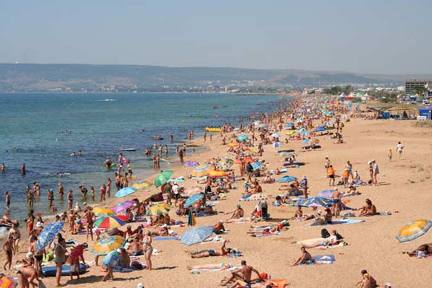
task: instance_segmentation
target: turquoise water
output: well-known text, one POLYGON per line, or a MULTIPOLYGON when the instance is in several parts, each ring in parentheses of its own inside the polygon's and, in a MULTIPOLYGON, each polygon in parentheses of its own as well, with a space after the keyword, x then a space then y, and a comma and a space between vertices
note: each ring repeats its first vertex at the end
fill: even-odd
MULTIPOLYGON (((7 167, 7 173, 0 176, 0 194, 2 198, 6 190, 12 192, 12 205, 11 214, 16 217, 21 217, 26 213, 25 200, 25 187, 35 181, 40 181, 42 189, 41 201, 35 204, 35 211, 46 211, 46 193, 49 188, 55 189, 60 180, 65 186, 65 190, 74 189, 75 199, 79 199, 78 185, 83 184, 87 186, 94 185, 97 189, 106 178, 113 175, 103 169, 103 162, 108 156, 115 160, 121 148, 135 147, 138 151, 125 153, 131 160, 133 169, 150 169, 152 162, 144 156, 143 150, 154 143, 152 136, 161 134, 166 140, 159 142, 164 144, 169 142, 169 135, 173 133, 175 142, 183 141, 189 130, 202 131, 203 126, 218 125, 225 122, 238 123, 239 119, 252 113, 273 111, 280 105, 281 96, 255 95, 165 93, 161 94, 154 93, 136 94, 0 94, 0 163, 4 162, 7 167), (22 163, 26 164, 27 174, 24 178, 18 173, 22 163), (83 157, 71 157, 70 153, 83 150, 83 157), (71 174, 64 176, 57 176, 59 172, 71 174)), ((63 208, 63 204, 56 198, 56 207, 63 208)), ((172 145, 172 150, 175 154, 175 149, 172 145)), ((1 204, 0 211, 4 211, 1 204)))

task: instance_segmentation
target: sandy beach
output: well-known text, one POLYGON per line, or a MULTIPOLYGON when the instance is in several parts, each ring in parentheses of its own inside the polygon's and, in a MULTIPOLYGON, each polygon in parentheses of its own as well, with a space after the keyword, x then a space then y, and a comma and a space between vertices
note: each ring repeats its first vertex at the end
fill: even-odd
MULTIPOLYGON (((301 240, 320 237, 321 226, 309 226, 310 222, 291 220, 289 229, 273 236, 257 238, 246 235, 252 222, 240 224, 226 223, 227 232, 221 236, 229 241, 229 247, 234 247, 242 251, 243 257, 213 257, 193 259, 185 252, 220 247, 221 243, 196 244, 188 247, 177 241, 153 241, 153 247, 161 252, 152 257, 154 271, 143 270, 124 273, 114 273, 115 281, 102 282, 103 273, 99 267, 91 265, 89 271, 81 276, 80 280, 69 281, 67 275, 61 279, 69 287, 135 287, 140 282, 146 287, 220 287, 220 280, 230 275, 229 271, 193 273, 186 267, 203 264, 226 264, 239 265, 241 260, 245 260, 259 271, 268 273, 273 278, 285 278, 291 287, 355 287, 355 283, 361 278, 360 271, 366 268, 382 287, 387 282, 394 287, 430 287, 431 258, 420 259, 403 255, 402 251, 412 250, 423 243, 432 242, 432 233, 401 245, 395 237, 404 224, 417 219, 431 219, 430 204, 432 200, 431 187, 432 129, 416 127, 414 121, 368 120, 353 118, 344 127, 344 143, 338 144, 327 136, 318 136, 322 149, 304 152, 300 141, 284 142, 286 136, 282 133, 281 149, 295 149, 298 160, 306 164, 298 168, 289 168, 287 173, 300 179, 306 175, 309 181, 309 196, 315 196, 320 190, 329 189, 324 160, 326 156, 330 158, 337 175, 341 175, 345 164, 349 160, 364 180, 368 178, 368 160, 375 159, 380 166, 379 185, 368 185, 357 188, 361 195, 348 198, 347 206, 358 208, 363 206, 366 198, 371 199, 379 212, 388 212, 392 215, 380 215, 369 217, 359 217, 366 222, 347 225, 329 225, 325 227, 330 231, 335 229, 344 236, 347 246, 326 249, 312 248, 307 250, 313 255, 335 254, 336 262, 330 265, 316 265, 290 266, 300 255, 300 247, 295 243, 301 240), (396 155, 395 148, 399 140, 406 146, 401 158, 396 155), (393 160, 387 158, 390 147, 393 151, 393 160)), ((219 220, 225 220, 230 216, 223 213, 233 211, 241 196, 244 181, 237 181, 225 200, 220 200, 215 207, 216 215, 196 218, 197 225, 214 225, 219 220)), ((205 152, 185 156, 185 160, 204 162, 210 158, 227 156, 227 146, 221 145, 221 136, 215 135, 212 142, 204 142, 202 138, 192 141, 198 145, 205 145, 205 152)), ((271 203, 276 195, 281 184, 262 184, 263 194, 268 196, 269 212, 273 219, 287 219, 293 217, 295 208, 290 206, 273 207, 271 203)), ((266 161, 268 169, 280 168, 283 164, 283 159, 271 145, 265 145, 263 156, 258 158, 266 161)), ((113 199, 106 203, 106 207, 111 207, 117 202, 135 198, 144 199, 158 189, 154 187, 148 192, 137 192, 125 198, 113 199)), ((174 164, 174 177, 190 175, 193 169, 174 164)), ((257 201, 240 202, 246 214, 250 215, 257 201)), ((42 278, 42 283, 47 287, 55 287, 55 277, 42 278)), ((66 239, 72 238, 79 242, 85 242, 85 235, 66 235, 66 239)), ((171 209, 170 217, 187 222, 187 218, 175 215, 175 209, 171 209)), ((87 250, 84 255, 87 263, 92 263, 94 256, 87 250)), ((171 228, 182 236, 187 227, 171 228)), ((184 186, 189 187, 196 185, 194 180, 186 179, 184 186)), ((18 259, 25 257, 26 247, 22 246, 18 259)), ((239 174, 239 167, 235 163, 235 174, 239 174)), ((310 213, 311 208, 304 208, 305 214, 310 213)), ((23 243, 28 239, 23 234, 23 243)), ((131 223, 135 227, 140 223, 131 223)))

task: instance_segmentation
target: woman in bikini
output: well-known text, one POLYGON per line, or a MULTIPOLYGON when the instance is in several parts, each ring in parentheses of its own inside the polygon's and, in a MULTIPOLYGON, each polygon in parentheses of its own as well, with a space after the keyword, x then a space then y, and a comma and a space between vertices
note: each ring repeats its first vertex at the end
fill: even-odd
POLYGON ((151 231, 147 231, 147 233, 143 240, 144 250, 145 259, 146 265, 148 270, 152 270, 152 263, 151 258, 153 250, 152 243, 151 231))
POLYGON ((202 258, 220 256, 225 256, 227 255, 231 252, 231 248, 226 248, 226 245, 227 241, 225 240, 222 245, 220 249, 220 251, 215 251, 217 250, 211 249, 203 250, 191 253, 191 257, 194 258, 202 258))

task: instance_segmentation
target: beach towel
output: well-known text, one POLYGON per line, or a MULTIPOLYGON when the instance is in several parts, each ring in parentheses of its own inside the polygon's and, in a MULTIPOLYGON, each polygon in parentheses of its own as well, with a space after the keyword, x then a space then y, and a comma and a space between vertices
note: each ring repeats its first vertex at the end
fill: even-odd
POLYGON ((250 217, 247 217, 243 218, 235 219, 231 219, 224 221, 227 223, 242 224, 246 223, 251 221, 251 218, 250 217))
POLYGON ((268 198, 268 196, 260 193, 260 194, 245 195, 241 196, 240 201, 252 201, 267 200, 268 198))
POLYGON ((180 237, 178 236, 157 236, 153 237, 153 240, 160 241, 175 240, 180 240, 180 237))
POLYGON ((216 272, 228 270, 229 271, 234 271, 241 268, 241 266, 235 266, 231 264, 227 264, 222 263, 218 264, 210 264, 206 265, 192 266, 191 269, 190 268, 192 274, 198 274, 208 272, 216 272))
POLYGON ((361 219, 352 219, 349 218, 345 219, 340 219, 332 220, 331 224, 327 224, 330 225, 347 224, 355 224, 365 222, 365 220, 361 219))
POLYGON ((335 261, 336 260, 334 255, 317 255, 312 257, 314 263, 317 264, 333 264, 335 261))
POLYGON ((278 235, 281 233, 278 231, 276 232, 263 233, 259 232, 254 232, 254 234, 249 234, 253 237, 257 237, 258 238, 272 236, 278 235))

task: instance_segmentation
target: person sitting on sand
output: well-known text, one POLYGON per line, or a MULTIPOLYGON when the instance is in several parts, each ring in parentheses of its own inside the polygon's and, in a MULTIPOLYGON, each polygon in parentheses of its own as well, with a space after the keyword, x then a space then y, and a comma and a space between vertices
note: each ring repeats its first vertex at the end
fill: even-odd
POLYGON ((230 283, 232 283, 235 279, 236 281, 234 284, 229 287, 231 288, 240 288, 242 287, 247 288, 251 288, 252 282, 253 282, 252 277, 252 272, 253 272, 258 276, 256 280, 261 280, 260 274, 255 268, 247 264, 245 260, 241 260, 241 268, 231 272, 231 277, 227 279, 222 280, 221 283, 222 286, 226 286, 230 283))
POLYGON ((139 256, 144 254, 143 246, 140 242, 138 238, 134 238, 127 248, 128 253, 132 256, 139 256))
POLYGON ((322 225, 331 224, 332 220, 332 216, 333 216, 332 212, 330 208, 326 208, 325 210, 325 214, 322 216, 317 217, 313 223, 311 225, 315 226, 316 225, 322 225))
POLYGON ((233 250, 230 248, 226 248, 226 243, 229 241, 225 240, 224 240, 220 249, 220 251, 217 251, 213 249, 210 249, 193 252, 191 253, 191 257, 194 258, 217 257, 215 256, 227 256, 233 250))
POLYGON ((377 210, 375 206, 370 199, 366 199, 365 201, 366 205, 361 208, 358 216, 372 216, 377 215, 377 210))
POLYGON ((374 288, 378 287, 376 280, 370 275, 369 274, 366 270, 362 270, 361 272, 362 278, 359 282, 356 283, 356 287, 361 288, 374 288))
POLYGON ((406 251, 402 252, 404 254, 408 254, 408 256, 413 257, 421 258, 431 256, 432 254, 432 243, 421 244, 418 248, 410 252, 406 251))
POLYGON ((297 205, 297 208, 294 215, 292 219, 296 219, 300 220, 303 219, 304 214, 303 213, 302 207, 301 205, 297 205))
POLYGON ((228 219, 239 219, 244 217, 244 211, 240 204, 237 204, 236 208, 237 209, 233 211, 231 217, 228 219))
POLYGON ((126 249, 122 247, 121 249, 120 247, 120 255, 118 263, 118 267, 119 266, 122 268, 130 268, 130 259, 129 254, 128 254, 126 249))
POLYGON ((267 174, 263 180, 262 179, 262 183, 269 184, 274 183, 275 181, 275 179, 271 177, 270 173, 267 173, 267 174))
POLYGON ((226 230, 223 224, 223 220, 222 222, 221 220, 213 226, 213 233, 217 234, 218 235, 224 233, 226 230))
POLYGON ((310 263, 312 261, 312 257, 310 253, 307 251, 306 251, 305 247, 301 247, 301 251, 302 255, 291 265, 294 266, 299 265, 306 264, 310 263))

